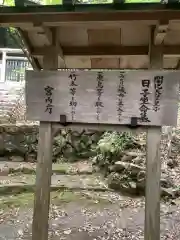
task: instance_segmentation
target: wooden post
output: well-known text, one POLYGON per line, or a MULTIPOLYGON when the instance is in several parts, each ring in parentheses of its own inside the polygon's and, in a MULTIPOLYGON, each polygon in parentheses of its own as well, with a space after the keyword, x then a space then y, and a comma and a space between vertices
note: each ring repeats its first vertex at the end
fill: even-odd
POLYGON ((5 82, 6 72, 6 58, 7 54, 6 51, 3 51, 2 54, 2 64, 1 69, 0 82, 5 82))
MULTIPOLYGON (((32 232, 32 240, 48 240, 48 222, 49 216, 50 194, 51 181, 52 171, 52 123, 40 122, 39 132, 38 155, 37 163, 36 178, 36 187, 35 191, 34 210, 33 219, 32 232)), ((47 47, 47 51, 44 57, 43 67, 47 70, 56 70, 58 67, 58 58, 56 48, 53 43, 53 46, 47 47)))
MULTIPOLYGON (((161 170, 160 151, 161 131, 161 127, 150 127, 147 131, 147 144, 146 177, 146 189, 145 212, 145 231, 144 236, 145 234, 144 240, 160 240, 160 184, 161 170)), ((149 50, 150 64, 150 69, 163 69, 163 57, 161 49, 157 50, 153 43, 154 35, 154 28, 151 31, 149 50)))

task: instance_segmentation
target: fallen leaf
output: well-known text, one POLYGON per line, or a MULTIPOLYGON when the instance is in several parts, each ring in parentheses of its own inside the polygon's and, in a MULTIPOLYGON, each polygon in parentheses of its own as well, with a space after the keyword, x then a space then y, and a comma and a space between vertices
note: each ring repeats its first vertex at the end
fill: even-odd
POLYGON ((64 233, 64 234, 68 235, 72 232, 71 229, 67 229, 69 230, 65 230, 64 233))

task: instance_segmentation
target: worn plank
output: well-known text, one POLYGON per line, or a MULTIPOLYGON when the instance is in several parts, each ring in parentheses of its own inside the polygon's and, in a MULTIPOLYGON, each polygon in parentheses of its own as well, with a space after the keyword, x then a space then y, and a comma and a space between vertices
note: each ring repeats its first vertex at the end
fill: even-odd
POLYGON ((40 123, 39 131, 38 154, 37 164, 36 179, 35 197, 34 204, 33 224, 32 227, 32 240, 47 240, 48 238, 48 220, 49 212, 50 192, 51 178, 52 172, 51 174, 52 168, 52 132, 51 123, 44 123, 40 123))
MULTIPOLYGON (((39 132, 38 155, 37 163, 36 180, 35 196, 34 205, 33 223, 32 228, 32 240, 48 240, 48 223, 49 213, 50 195, 50 191, 52 171, 52 123, 40 122, 39 132)), ((47 48, 47 52, 44 58, 44 69, 57 69, 58 65, 58 57, 54 50, 54 46, 47 48)))
MULTIPOLYGON (((160 184, 161 170, 160 151, 161 131, 161 127, 152 127, 147 130, 147 149, 146 172, 146 199, 145 204, 146 202, 145 209, 145 235, 144 240, 160 240, 160 184)), ((163 57, 161 51, 156 51, 154 47, 154 30, 156 29, 151 29, 150 34, 150 47, 149 51, 150 63, 150 68, 155 69, 163 69, 163 57)), ((166 109, 168 115, 168 109, 166 109)))
MULTIPOLYGON (((112 58, 118 58, 121 56, 135 56, 139 57, 148 55, 148 49, 149 49, 147 45, 139 46, 132 45, 130 46, 125 45, 121 46, 117 46, 108 44, 107 45, 103 45, 83 46, 62 46, 62 49, 64 56, 90 57, 95 58, 101 57, 106 58, 114 57, 112 58)), ((180 44, 175 44, 177 45, 166 45, 162 46, 163 50, 163 54, 167 57, 176 57, 180 56, 180 44)), ((47 50, 46 46, 38 47, 35 46, 32 51, 31 55, 36 57, 43 56, 47 50)), ((155 46, 156 49, 159 50, 160 46, 155 46)), ((38 37, 33 35, 34 39, 38 37)))
POLYGON ((60 122, 60 115, 65 114, 68 122, 112 124, 129 124, 132 117, 137 117, 139 125, 153 125, 157 126, 166 125, 176 125, 177 119, 178 82, 179 76, 179 72, 171 71, 127 71, 121 74, 119 70, 109 71, 105 71, 100 74, 97 70, 91 71, 78 71, 74 73, 69 71, 60 71, 54 72, 48 71, 38 72, 28 71, 26 78, 26 92, 27 114, 29 120, 35 120, 60 122), (163 80, 162 86, 163 90, 159 100, 155 97, 157 94, 154 85, 154 76, 162 76, 163 80), (143 87, 144 80, 148 80, 147 84, 149 88, 148 101, 148 109, 145 109, 143 101, 145 96, 143 92, 146 87, 143 87))
POLYGON ((146 173, 146 197, 145 218, 145 240, 160 240, 160 178, 161 172, 160 151, 161 131, 161 127, 154 128, 156 127, 152 127, 147 130, 147 152, 146 173))

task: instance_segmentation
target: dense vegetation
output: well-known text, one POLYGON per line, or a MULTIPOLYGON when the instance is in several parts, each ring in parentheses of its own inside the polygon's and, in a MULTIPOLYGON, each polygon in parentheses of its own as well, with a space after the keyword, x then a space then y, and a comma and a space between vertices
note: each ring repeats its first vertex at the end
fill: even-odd
MULTIPOLYGON (((55 5, 62 4, 62 0, 32 0, 27 2, 33 2, 45 5, 55 5)), ((112 0, 77 0, 77 2, 91 4, 102 3, 104 4, 111 3, 114 1, 112 0)), ((0 1, 1 5, 2 5, 14 6, 16 1, 16 5, 21 3, 22 4, 23 2, 23 0, 2 0, 0 1)), ((144 3, 148 2, 146 3, 153 2, 161 2, 161 0, 125 0, 126 3, 144 3)), ((25 3, 27 1, 25 0, 24 0, 25 3)))

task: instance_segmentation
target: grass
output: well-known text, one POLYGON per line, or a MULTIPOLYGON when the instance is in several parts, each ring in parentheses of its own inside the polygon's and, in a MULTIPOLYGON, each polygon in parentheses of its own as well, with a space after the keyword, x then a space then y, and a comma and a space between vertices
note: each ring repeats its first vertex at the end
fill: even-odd
POLYGON ((8 196, 4 196, 0 198, 0 208, 6 210, 4 209, 16 207, 21 207, 32 206, 33 204, 33 194, 31 193, 23 193, 21 194, 13 195, 9 196, 8 194, 8 196))
POLYGON ((24 167, 20 167, 18 168, 10 168, 9 171, 10 174, 17 173, 31 174, 35 174, 36 172, 37 171, 33 168, 24 167))
MULTIPOLYGON (((106 204, 110 203, 109 201, 100 197, 96 196, 92 194, 86 194, 82 192, 64 191, 54 191, 56 192, 51 192, 51 204, 58 205, 56 206, 61 205, 66 203, 77 202, 81 204, 106 204)), ((0 208, 4 210, 7 210, 8 208, 21 207, 21 208, 28 207, 33 207, 34 195, 33 193, 20 193, 20 194, 1 196, 0 199, 0 208)))
POLYGON ((70 172, 70 170, 71 164, 67 163, 61 163, 59 164, 53 164, 52 167, 52 171, 55 173, 68 174, 66 173, 70 172))

